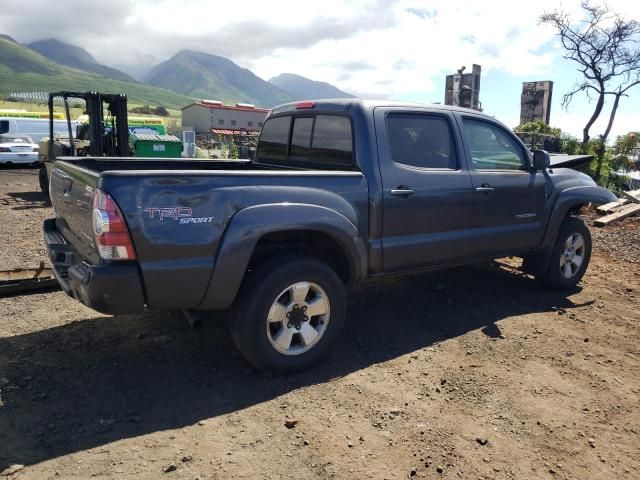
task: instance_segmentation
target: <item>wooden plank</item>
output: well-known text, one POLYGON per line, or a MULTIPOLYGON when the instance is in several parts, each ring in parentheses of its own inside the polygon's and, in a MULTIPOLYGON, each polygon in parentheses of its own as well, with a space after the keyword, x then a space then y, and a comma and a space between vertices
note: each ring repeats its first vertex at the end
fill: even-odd
POLYGON ((599 218, 594 221, 594 225, 599 227, 608 225, 612 222, 622 219, 640 212, 640 204, 630 204, 618 211, 609 215, 599 218))
POLYGON ((621 192, 621 195, 627 200, 637 204, 640 204, 640 198, 638 198, 634 195, 632 194, 635 192, 621 192))
POLYGON ((619 200, 605 204, 602 205, 596 208, 597 212, 604 214, 613 212, 614 211, 619 207, 625 205, 629 202, 627 199, 619 199, 619 200))

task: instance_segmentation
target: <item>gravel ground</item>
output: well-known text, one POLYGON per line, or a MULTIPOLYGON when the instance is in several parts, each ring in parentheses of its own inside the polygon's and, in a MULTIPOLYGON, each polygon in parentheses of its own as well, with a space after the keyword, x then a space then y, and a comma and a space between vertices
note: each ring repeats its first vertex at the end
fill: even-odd
MULTIPOLYGON (((640 337, 638 325, 640 270, 619 255, 619 250, 637 253, 637 223, 628 222, 595 232, 593 263, 580 286, 570 293, 541 290, 507 260, 480 266, 367 283, 351 292, 346 329, 328 359, 315 370, 288 377, 269 377, 249 367, 234 351, 223 323, 214 319, 201 330, 190 330, 180 315, 164 312, 112 317, 98 314, 57 291, 0 299, 0 469, 15 479, 83 478, 151 479, 312 478, 631 479, 640 478, 640 337)), ((45 259, 40 232, 41 220, 52 213, 38 190, 34 170, 0 170, 1 269, 35 264, 45 259)))
MULTIPOLYGON (((620 261, 635 264, 640 264, 640 214, 636 216, 621 220, 614 225, 601 228, 592 228, 594 249, 600 252, 606 253, 613 257, 617 257, 620 261)), ((590 219, 596 218, 590 216, 590 219)))

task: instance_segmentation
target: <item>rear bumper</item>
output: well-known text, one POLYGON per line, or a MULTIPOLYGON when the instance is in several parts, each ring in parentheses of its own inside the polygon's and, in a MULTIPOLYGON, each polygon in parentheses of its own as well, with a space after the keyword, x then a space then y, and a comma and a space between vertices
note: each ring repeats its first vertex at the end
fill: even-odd
POLYGON ((18 152, 0 152, 0 163, 8 163, 10 162, 16 164, 20 163, 29 164, 38 163, 38 152, 24 152, 26 153, 18 152))
POLYGON ((57 229, 54 219, 47 219, 43 225, 43 231, 47 248, 53 267, 53 272, 59 284, 66 293, 90 308, 106 314, 138 313, 145 311, 145 302, 141 279, 137 265, 131 263, 121 264, 111 264, 89 265, 80 258, 73 248, 64 238, 57 229))

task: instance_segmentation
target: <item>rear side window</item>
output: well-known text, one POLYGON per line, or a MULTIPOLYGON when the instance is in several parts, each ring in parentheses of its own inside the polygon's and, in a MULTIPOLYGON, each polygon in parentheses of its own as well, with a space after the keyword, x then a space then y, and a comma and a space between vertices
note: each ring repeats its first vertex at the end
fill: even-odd
POLYGON ((266 122, 261 132, 258 148, 259 156, 260 160, 281 162, 286 160, 288 148, 288 140, 291 120, 290 116, 273 118, 266 122))
POLYGON ((299 167, 322 168, 348 168, 354 166, 351 121, 346 117, 331 115, 318 115, 314 117, 277 117, 269 119, 264 125, 258 147, 257 157, 259 161, 271 162, 299 167), (273 143, 278 143, 279 155, 275 156, 271 153, 273 143), (288 129, 285 133, 284 125, 290 126, 290 141, 288 129), (282 144, 286 153, 282 156, 282 144), (279 121, 276 126, 271 124, 279 121))
POLYGON ((345 117, 326 115, 320 115, 315 118, 315 123, 313 133, 311 160, 313 163, 340 166, 351 166, 353 163, 353 148, 351 126, 349 119, 345 117))
POLYGON ((437 115, 419 114, 393 113, 387 116, 387 126, 390 154, 391 158, 394 162, 420 168, 457 169, 457 160, 451 132, 448 121, 445 117, 437 115))
POLYGON ((0 134, 9 132, 9 121, 7 120, 0 120, 0 134))

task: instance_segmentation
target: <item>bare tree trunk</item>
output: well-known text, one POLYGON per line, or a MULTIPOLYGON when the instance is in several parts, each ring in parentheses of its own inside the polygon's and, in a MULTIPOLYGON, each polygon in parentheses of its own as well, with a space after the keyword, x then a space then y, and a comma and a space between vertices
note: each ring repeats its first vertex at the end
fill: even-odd
POLYGON ((583 130, 582 151, 583 154, 586 153, 587 145, 590 138, 589 131, 592 126, 601 114, 604 104, 605 97, 604 90, 604 85, 600 91, 596 105, 593 113, 583 130))
POLYGON ((597 150, 597 166, 595 174, 595 180, 599 181, 601 174, 602 166, 604 159, 606 141, 610 133, 615 117, 618 107, 621 94, 620 92, 615 94, 615 98, 610 115, 607 127, 605 131, 600 138, 600 144, 597 150))

